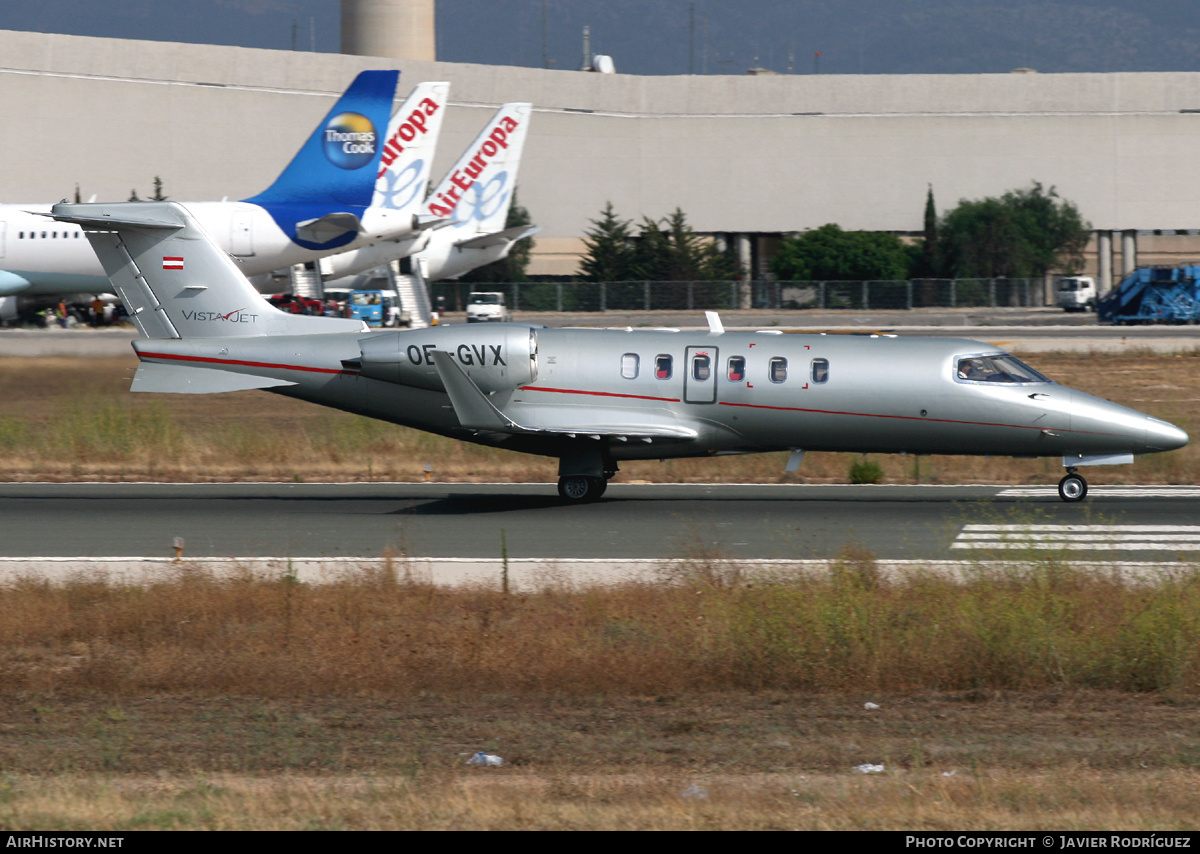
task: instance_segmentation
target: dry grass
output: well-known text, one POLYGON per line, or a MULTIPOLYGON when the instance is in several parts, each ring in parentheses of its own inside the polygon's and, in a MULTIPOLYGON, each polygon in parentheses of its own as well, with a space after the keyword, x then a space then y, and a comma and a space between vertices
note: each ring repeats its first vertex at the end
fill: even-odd
POLYGON ((10 829, 1055 829, 1163 830, 1196 828, 1195 792, 1199 779, 1194 704, 1168 704, 1151 698, 1091 692, 930 694, 916 697, 763 693, 591 698, 429 695, 391 702, 367 698, 292 701, 182 696, 117 700, 25 695, 0 700, 6 737, 0 743, 0 826, 10 829), (464 760, 477 749, 503 756, 503 768, 468 768, 464 760), (862 763, 884 764, 884 774, 867 776, 853 770, 862 763), (875 699, 880 709, 864 710, 863 696, 875 699))
POLYGON ((754 581, 714 554, 676 563, 672 584, 512 595, 401 583, 404 568, 313 588, 288 578, 215 580, 193 570, 172 581, 131 589, 80 577, 60 587, 27 581, 0 590, 0 826, 11 829, 771 829, 1188 829, 1197 825, 1194 792, 1200 777, 1200 577, 1189 572, 1155 585, 1134 585, 1066 568, 1051 557, 1007 573, 980 572, 963 584, 923 577, 896 583, 880 577, 869 553, 849 552, 828 576, 754 581), (504 757, 504 768, 471 768, 464 759, 481 749, 504 757), (881 762, 887 773, 868 777, 853 768, 881 762))
POLYGON ((81 578, 59 587, 31 581, 0 589, 0 685, 6 690, 42 693, 92 691, 120 698, 160 692, 287 697, 366 695, 406 698, 423 692, 594 695, 711 691, 916 692, 925 691, 1091 689, 1189 696, 1200 690, 1200 572, 1137 585, 1049 558, 1007 570, 980 568, 964 583, 931 576, 884 581, 869 554, 855 553, 837 562, 830 576, 782 575, 745 582, 735 567, 681 561, 675 572, 680 583, 569 591, 550 584, 542 593, 508 594, 485 589, 449 590, 398 582, 384 572, 311 588, 292 579, 217 579, 195 570, 147 587, 124 587, 81 578))
POLYGON ((1200 777, 1193 771, 1110 775, 1077 768, 1064 774, 963 773, 947 779, 938 773, 903 773, 880 777, 850 775, 687 773, 539 774, 526 771, 428 774, 419 777, 278 775, 266 778, 224 774, 99 777, 8 778, 6 803, 0 806, 0 823, 7 829, 72 830, 914 830, 1144 831, 1195 830, 1194 795, 1200 777))
MULTIPOLYGON (((557 469, 555 460, 493 449, 426 434, 260 392, 213 395, 134 395, 127 392, 135 361, 124 359, 0 359, 0 480, 160 480, 171 481, 300 480, 422 480, 427 462, 438 481, 554 481, 557 469)), ((1169 420, 1194 433, 1200 428, 1200 360, 1197 356, 1140 354, 1040 354, 1030 359, 1039 369, 1066 384, 1169 420)), ((812 453, 796 474, 784 474, 785 454, 625 463, 617 480, 676 482, 846 482, 857 455, 812 453)), ((1050 483, 1062 476, 1056 460, 879 456, 886 483, 1050 483)), ((1092 483, 1194 483, 1200 480, 1200 446, 1193 445, 1180 451, 1144 457, 1131 467, 1098 467, 1087 472, 1092 483)))

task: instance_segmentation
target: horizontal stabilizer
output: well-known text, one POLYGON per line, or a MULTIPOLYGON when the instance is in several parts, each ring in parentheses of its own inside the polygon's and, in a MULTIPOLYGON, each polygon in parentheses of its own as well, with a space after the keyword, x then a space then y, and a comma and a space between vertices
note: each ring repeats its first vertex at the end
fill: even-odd
POLYGON ((214 369, 161 364, 152 362, 141 362, 137 370, 130 391, 137 392, 200 394, 216 393, 296 385, 290 381, 230 372, 214 369))
POLYGON ((540 226, 523 225, 510 228, 497 232, 481 235, 454 243, 457 248, 484 248, 512 243, 536 233, 541 230, 540 226))
POLYGON ((349 233, 359 233, 361 229, 361 222, 356 214, 345 212, 335 212, 323 216, 319 218, 297 223, 296 228, 296 236, 304 240, 316 243, 325 243, 349 233))
POLYGON ((452 221, 448 218, 426 214, 418 214, 415 218, 415 227, 418 232, 436 228, 440 228, 450 224, 452 221))
POLYGON ((185 226, 179 220, 145 217, 98 215, 94 216, 82 215, 65 215, 52 213, 37 214, 60 221, 73 223, 83 226, 87 226, 95 230, 102 230, 108 227, 115 228, 119 226, 167 229, 179 229, 185 226))

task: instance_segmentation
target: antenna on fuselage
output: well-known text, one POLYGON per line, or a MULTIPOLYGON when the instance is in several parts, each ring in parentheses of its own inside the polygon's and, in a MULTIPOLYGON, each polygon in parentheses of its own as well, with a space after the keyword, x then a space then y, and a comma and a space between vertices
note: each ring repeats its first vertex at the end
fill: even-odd
POLYGON ((725 329, 717 311, 705 311, 705 315, 709 326, 710 333, 719 335, 724 333, 725 329))

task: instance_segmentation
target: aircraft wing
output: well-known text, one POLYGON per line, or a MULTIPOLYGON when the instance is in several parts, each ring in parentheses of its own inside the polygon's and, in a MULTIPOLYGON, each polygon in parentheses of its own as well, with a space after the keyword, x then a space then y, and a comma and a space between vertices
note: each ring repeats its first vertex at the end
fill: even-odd
MULTIPOLYGON (((520 424, 496 408, 487 397, 466 374, 448 351, 432 350, 430 354, 460 422, 465 427, 483 432, 505 434, 554 434, 572 437, 581 436, 596 438, 606 437, 621 440, 635 439, 644 441, 663 440, 686 441, 694 439, 699 435, 695 430, 673 424, 628 423, 598 424, 591 418, 586 419, 586 426, 578 426, 548 423, 538 424, 535 416, 532 423, 520 424)), ((537 411, 533 410, 526 410, 526 420, 537 411)))
POLYGON ((359 217, 354 214, 346 212, 333 212, 318 218, 297 223, 296 228, 297 237, 301 239, 315 243, 325 243, 341 236, 349 232, 357 233, 361 232, 361 223, 359 217))
POLYGON ((237 373, 214 369, 146 362, 142 362, 136 371, 131 388, 131 392, 145 392, 199 394, 215 393, 296 385, 289 381, 237 373))
POLYGON ((540 226, 530 226, 526 225, 513 227, 497 232, 479 235, 462 241, 458 241, 454 245, 459 248, 484 248, 518 241, 541 230, 540 226))

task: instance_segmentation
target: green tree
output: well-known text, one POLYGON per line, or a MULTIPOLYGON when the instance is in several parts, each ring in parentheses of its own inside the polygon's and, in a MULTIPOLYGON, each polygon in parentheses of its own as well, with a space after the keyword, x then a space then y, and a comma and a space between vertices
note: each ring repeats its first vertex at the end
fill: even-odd
POLYGON ((596 282, 609 282, 628 281, 636 278, 634 240, 630 221, 619 219, 613 208, 612 203, 608 202, 599 219, 590 221, 593 227, 587 231, 583 242, 587 249, 581 261, 578 276, 585 281, 596 282))
POLYGON ((637 278, 658 281, 718 281, 735 279, 739 272, 737 263, 727 254, 721 252, 711 240, 694 232, 681 209, 677 208, 672 214, 660 221, 644 218, 634 248, 634 268, 637 278))
POLYGON ((1060 198, 1053 187, 1046 191, 1035 181, 1030 189, 1010 191, 1001 197, 962 201, 940 221, 938 228, 938 265, 946 273, 959 278, 1040 277, 1052 270, 1070 271, 1082 266, 1082 252, 1090 235, 1090 224, 1083 220, 1074 204, 1060 198))
POLYGON ((888 280, 908 278, 914 253, 895 236, 885 232, 848 232, 831 223, 814 230, 785 238, 770 264, 772 270, 781 280, 888 280))
POLYGON ((924 212, 923 235, 921 258, 917 270, 918 275, 924 277, 936 277, 938 273, 937 253, 938 243, 938 227, 935 203, 931 183, 928 188, 926 203, 924 212))
MULTIPOLYGON (((523 238, 511 247, 506 257, 468 272, 458 280, 464 283, 486 283, 525 282, 529 280, 526 271, 531 259, 534 242, 532 238, 523 238)), ((506 218, 505 229, 530 225, 532 221, 528 210, 519 204, 515 187, 512 199, 506 218)))
POLYGON ((161 178, 156 175, 154 179, 154 193, 151 197, 151 200, 156 201, 164 201, 169 198, 163 194, 163 183, 161 178))

